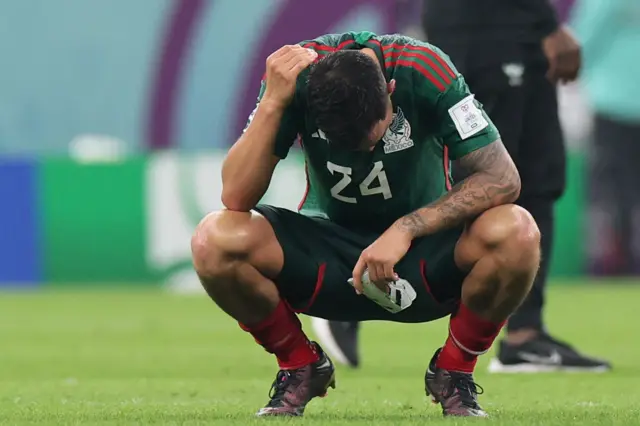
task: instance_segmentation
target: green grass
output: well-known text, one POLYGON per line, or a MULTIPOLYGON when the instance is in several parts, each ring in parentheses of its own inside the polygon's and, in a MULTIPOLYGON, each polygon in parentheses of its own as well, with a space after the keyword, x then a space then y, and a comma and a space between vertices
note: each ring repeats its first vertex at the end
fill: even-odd
MULTIPOLYGON (((364 367, 358 372, 339 368, 336 390, 309 405, 304 420, 255 419, 252 413, 267 401, 267 392, 276 371, 274 361, 229 319, 204 297, 118 291, 112 292, 55 292, 0 295, 0 425, 27 424, 141 424, 210 424, 233 425, 289 423, 323 425, 411 424, 420 425, 455 425, 484 420, 472 419, 442 419, 438 408, 428 403, 423 391, 423 373, 432 352, 445 339, 446 321, 423 325, 368 323, 363 330, 364 367)), ((486 358, 479 366, 476 379, 486 389, 481 401, 492 417, 491 425, 640 425, 640 365, 639 314, 640 286, 620 285, 555 286, 549 294, 548 321, 554 332, 588 352, 610 357, 615 364, 615 372, 603 375, 557 374, 522 376, 498 376, 485 373, 486 358)))

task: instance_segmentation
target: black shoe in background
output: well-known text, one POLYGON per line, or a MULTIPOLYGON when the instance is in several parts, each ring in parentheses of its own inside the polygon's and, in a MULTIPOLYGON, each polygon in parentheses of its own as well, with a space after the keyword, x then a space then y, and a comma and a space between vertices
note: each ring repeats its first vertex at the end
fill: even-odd
POLYGON ((500 342, 497 352, 497 357, 491 360, 489 367, 489 373, 531 373, 554 372, 606 372, 611 370, 611 364, 607 361, 583 355, 571 346, 545 333, 541 334, 535 338, 519 345, 511 345, 504 340, 500 342))
POLYGON ((317 339, 335 362, 354 368, 358 368, 360 360, 359 357, 358 342, 359 322, 330 321, 318 318, 313 318, 312 321, 313 328, 317 339))

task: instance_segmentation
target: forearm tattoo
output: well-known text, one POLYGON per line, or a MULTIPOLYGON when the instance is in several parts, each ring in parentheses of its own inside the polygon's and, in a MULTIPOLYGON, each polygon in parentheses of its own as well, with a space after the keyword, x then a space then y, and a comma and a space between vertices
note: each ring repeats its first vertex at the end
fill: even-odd
POLYGON ((477 216, 490 208, 515 201, 519 195, 520 189, 520 178, 517 170, 510 156, 506 150, 500 139, 457 160, 456 167, 460 167, 467 172, 468 177, 454 186, 450 192, 434 202, 403 217, 395 225, 410 233, 414 238, 430 234, 459 225, 477 216))

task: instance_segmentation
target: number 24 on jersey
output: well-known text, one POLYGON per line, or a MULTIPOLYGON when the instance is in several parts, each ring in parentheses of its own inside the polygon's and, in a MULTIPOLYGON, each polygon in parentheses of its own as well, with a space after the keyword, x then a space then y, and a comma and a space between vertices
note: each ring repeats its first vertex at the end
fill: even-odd
MULTIPOLYGON (((369 196, 377 194, 381 194, 385 200, 390 199, 392 195, 391 191, 382 161, 376 161, 371 171, 363 181, 359 185, 359 189, 362 196, 369 196), (378 184, 377 186, 373 186, 376 179, 378 184)), ((356 204, 358 200, 354 197, 349 197, 340 193, 352 183, 352 168, 338 165, 331 162, 327 161, 327 168, 332 175, 339 174, 343 176, 330 190, 332 197, 345 203, 356 204)))

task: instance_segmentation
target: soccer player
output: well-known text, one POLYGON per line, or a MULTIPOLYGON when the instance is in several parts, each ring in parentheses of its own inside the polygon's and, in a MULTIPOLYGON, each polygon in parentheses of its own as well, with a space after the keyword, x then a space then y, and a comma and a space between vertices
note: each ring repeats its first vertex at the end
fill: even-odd
POLYGON ((326 36, 279 49, 268 58, 258 105, 241 137, 230 150, 222 168, 222 200, 227 209, 207 215, 198 226, 192 239, 193 264, 208 295, 268 352, 276 356, 280 369, 272 386, 271 399, 258 415, 302 415, 308 402, 335 386, 334 366, 322 349, 307 338, 295 313, 347 321, 383 320, 408 323, 428 322, 451 314, 449 338, 434 354, 425 377, 426 393, 441 404, 444 415, 487 416, 477 401, 478 388, 472 375, 477 358, 488 350, 507 319, 528 294, 540 261, 540 233, 529 212, 510 203, 519 197, 520 177, 496 130, 449 59, 435 47, 404 36, 380 36, 363 32, 326 36), (308 190, 298 212, 259 204, 278 162, 285 158, 296 136, 301 140, 306 160, 308 190), (393 313, 366 296, 368 279, 404 309, 393 313), (470 175, 452 188, 449 174, 450 157, 470 175))
POLYGON ((565 190, 566 153, 558 112, 556 83, 575 81, 580 71, 582 59, 581 48, 570 29, 558 20, 551 0, 529 0, 525 1, 497 0, 482 2, 471 0, 429 0, 425 4, 424 24, 429 40, 445 49, 456 62, 476 95, 500 130, 503 140, 519 171, 522 183, 521 195, 515 203, 530 212, 541 230, 542 259, 539 272, 527 298, 509 320, 504 339, 497 345, 496 356, 489 364, 489 371, 499 373, 560 371, 603 372, 611 369, 610 362, 586 354, 567 344, 550 332, 544 320, 545 296, 552 254, 554 231, 554 205, 565 190))

